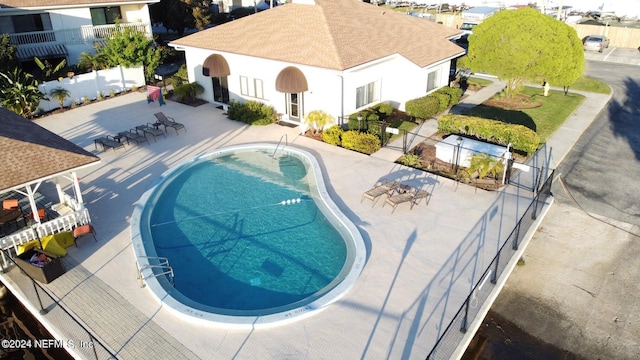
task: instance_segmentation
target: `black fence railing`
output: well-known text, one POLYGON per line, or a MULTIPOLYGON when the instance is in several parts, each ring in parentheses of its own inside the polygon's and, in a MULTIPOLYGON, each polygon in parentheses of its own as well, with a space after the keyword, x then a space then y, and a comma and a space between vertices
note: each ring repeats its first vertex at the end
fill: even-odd
MULTIPOLYGON (((40 315, 50 320, 50 322, 56 324, 57 329, 56 334, 59 338, 55 339, 31 339, 31 341, 45 341, 46 346, 63 348, 68 352, 82 359, 94 359, 98 360, 107 359, 118 359, 118 357, 102 342, 69 310, 55 296, 51 294, 40 284, 15 263, 13 257, 7 254, 9 258, 13 261, 13 265, 32 283, 32 286, 22 285, 21 290, 32 306, 38 308, 40 315)), ((14 340, 30 340, 28 339, 11 339, 14 340)))
POLYGON ((514 228, 501 246, 496 255, 472 289, 452 320, 444 330, 427 356, 427 360, 444 359, 450 359, 462 341, 470 323, 477 317, 481 307, 475 305, 484 303, 491 293, 495 285, 510 261, 516 253, 524 237, 535 221, 537 217, 539 209, 551 195, 551 187, 554 176, 555 169, 538 190, 525 212, 516 224, 514 228))

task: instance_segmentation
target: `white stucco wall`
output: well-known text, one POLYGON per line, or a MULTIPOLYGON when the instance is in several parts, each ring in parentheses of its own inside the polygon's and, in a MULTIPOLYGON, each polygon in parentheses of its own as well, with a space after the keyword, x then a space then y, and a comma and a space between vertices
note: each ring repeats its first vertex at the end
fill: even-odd
MULTIPOLYGON (((438 71, 437 87, 446 86, 448 82, 450 59, 425 68, 421 68, 400 55, 393 55, 364 65, 341 71, 264 59, 259 59, 243 55, 227 53, 220 53, 228 62, 231 74, 227 77, 230 99, 238 101, 255 100, 273 105, 279 113, 286 113, 286 95, 275 90, 275 80, 279 73, 288 66, 294 66, 301 70, 307 79, 309 90, 303 94, 304 101, 302 111, 303 116, 314 110, 322 110, 337 118, 342 117, 346 118, 350 114, 379 102, 389 103, 396 108, 403 110, 406 101, 426 95, 428 74, 433 71, 438 71), (240 76, 262 80, 264 99, 254 98, 241 94, 240 83, 240 76), (376 81, 377 101, 356 109, 356 88, 376 81)), ((196 81, 206 89, 201 98, 213 103, 212 79, 202 74, 202 65, 206 58, 215 52, 208 50, 186 47, 186 59, 190 82, 196 81)))

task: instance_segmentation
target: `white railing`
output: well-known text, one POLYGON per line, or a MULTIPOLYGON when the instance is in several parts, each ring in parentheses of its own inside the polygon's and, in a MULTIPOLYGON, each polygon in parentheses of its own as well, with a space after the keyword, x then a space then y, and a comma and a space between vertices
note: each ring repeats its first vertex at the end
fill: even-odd
POLYGON ((18 246, 33 240, 64 231, 71 231, 74 227, 91 223, 88 209, 84 208, 82 210, 58 217, 52 220, 10 235, 0 238, 0 247, 2 250, 2 261, 4 267, 8 266, 10 262, 6 255, 13 256, 17 254, 18 246), (13 248, 13 252, 9 251, 13 248))
MULTIPOLYGON (((90 43, 106 38, 115 31, 115 25, 107 25, 93 26, 89 25, 75 28, 41 31, 18 33, 9 34, 12 44, 17 45, 31 45, 50 42, 60 43, 66 45, 76 45, 90 43)), ((150 23, 120 23, 121 29, 131 27, 138 31, 144 32, 150 37, 152 33, 150 23)))

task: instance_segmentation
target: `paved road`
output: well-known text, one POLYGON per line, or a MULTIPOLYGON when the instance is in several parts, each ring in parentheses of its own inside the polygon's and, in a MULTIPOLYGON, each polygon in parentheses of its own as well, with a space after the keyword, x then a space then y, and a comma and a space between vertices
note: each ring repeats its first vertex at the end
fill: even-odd
MULTIPOLYGON (((569 191, 581 206, 589 212, 640 226, 640 204, 638 200, 638 181, 640 177, 640 103, 640 67, 609 62, 589 61, 586 74, 611 85, 614 92, 608 107, 602 110, 590 127, 586 130, 558 168, 569 191)), ((568 199, 557 182, 554 193, 561 201, 568 199)))
POLYGON ((491 309, 532 335, 588 359, 626 359, 637 358, 637 340, 640 336, 638 285, 640 281, 640 241, 633 233, 640 233, 637 201, 638 179, 640 175, 640 106, 633 101, 640 96, 640 67, 609 62, 588 61, 587 74, 611 85, 614 91, 611 101, 599 114, 558 167, 564 182, 579 206, 566 195, 558 181, 553 187, 555 202, 524 253, 525 266, 516 268, 491 309), (590 215, 599 216, 603 221, 597 220, 590 215))

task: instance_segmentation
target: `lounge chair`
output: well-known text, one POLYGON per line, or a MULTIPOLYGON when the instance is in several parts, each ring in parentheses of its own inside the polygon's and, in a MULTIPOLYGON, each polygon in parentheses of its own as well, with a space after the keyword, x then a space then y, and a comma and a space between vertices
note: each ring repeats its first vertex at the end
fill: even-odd
POLYGON ((123 144, 118 141, 113 137, 109 135, 100 138, 94 139, 94 144, 97 150, 97 145, 100 144, 105 152, 108 149, 113 149, 115 153, 115 149, 120 148, 125 148, 123 144))
POLYGON ((390 195, 392 191, 398 188, 401 184, 396 181, 389 181, 385 180, 377 183, 374 187, 367 191, 362 194, 361 203, 365 198, 372 201, 372 208, 380 197, 385 194, 390 195))
POLYGON ((131 141, 135 141, 139 146, 141 142, 148 142, 148 140, 145 135, 141 135, 134 129, 130 129, 129 131, 125 131, 121 132, 118 133, 118 136, 127 140, 127 145, 131 141))
POLYGON ((163 125, 165 129, 165 133, 167 131, 167 127, 171 127, 175 130, 177 135, 179 129, 184 129, 185 133, 186 132, 186 128, 185 128, 184 124, 175 122, 176 121, 172 118, 167 116, 161 112, 153 114, 157 119, 159 124, 163 125))
POLYGON ((165 133, 161 130, 157 128, 152 124, 151 123, 147 123, 147 124, 136 126, 135 128, 138 133, 142 132, 142 133, 146 138, 146 134, 148 134, 153 135, 154 139, 154 141, 157 141, 156 137, 160 135, 164 136, 166 139, 166 137, 165 133))
POLYGON ((401 204, 406 202, 410 202, 410 211, 414 205, 418 205, 421 199, 425 199, 430 195, 427 191, 423 190, 418 190, 414 188, 411 190, 406 192, 402 192, 388 197, 383 205, 388 204, 393 206, 392 213, 394 212, 397 206, 401 204))

